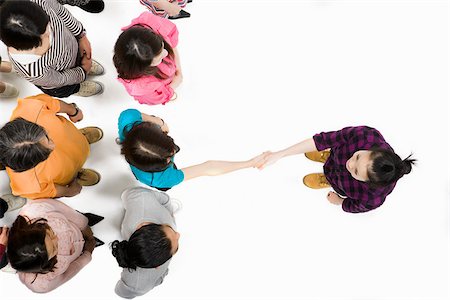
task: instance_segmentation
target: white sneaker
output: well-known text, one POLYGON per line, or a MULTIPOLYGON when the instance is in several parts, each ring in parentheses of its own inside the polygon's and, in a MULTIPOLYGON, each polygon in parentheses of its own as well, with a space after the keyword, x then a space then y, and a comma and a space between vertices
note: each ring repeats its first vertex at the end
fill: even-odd
POLYGON ((13 211, 18 209, 22 207, 26 204, 27 200, 28 199, 24 198, 12 195, 13 194, 5 194, 0 197, 1 198, 5 201, 6 201, 8 205, 8 209, 7 212, 13 211))
POLYGON ((17 272, 16 270, 11 267, 10 263, 9 262, 6 266, 1 269, 1 271, 7 273, 16 274, 17 272))
POLYGON ((103 92, 103 84, 96 81, 86 80, 80 83, 80 88, 79 92, 76 93, 75 96, 87 97, 95 95, 100 94, 103 92))
POLYGON ((103 66, 99 63, 96 60, 92 59, 92 63, 90 71, 86 74, 89 75, 100 75, 104 74, 105 70, 103 66))
POLYGON ((16 97, 19 95, 19 91, 14 85, 4 82, 4 83, 6 87, 4 92, 0 93, 0 98, 11 98, 16 97))
POLYGON ((172 213, 175 214, 179 212, 182 208, 183 206, 180 200, 171 197, 170 199, 170 203, 172 208, 172 213))

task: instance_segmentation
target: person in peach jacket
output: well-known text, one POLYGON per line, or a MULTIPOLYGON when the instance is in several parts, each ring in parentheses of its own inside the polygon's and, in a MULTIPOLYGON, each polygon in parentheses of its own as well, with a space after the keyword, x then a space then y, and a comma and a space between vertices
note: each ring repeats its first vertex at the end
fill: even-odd
MULTIPOLYGON (((85 266, 91 261, 92 252, 96 245, 96 240, 90 227, 104 218, 91 214, 83 215, 61 202, 53 199, 42 199, 31 201, 23 207, 10 230, 7 256, 12 267, 18 271, 21 282, 34 292, 45 293, 53 290, 72 278, 85 266)), ((98 244, 103 243, 98 240, 98 244)))
POLYGON ((176 25, 170 21, 154 15, 149 12, 144 12, 138 17, 132 20, 131 24, 122 28, 123 32, 119 37, 115 44, 113 61, 118 73, 118 79, 125 87, 128 93, 136 99, 139 103, 151 105, 164 104, 176 98, 175 89, 182 83, 182 73, 180 65, 179 55, 176 47, 178 43, 178 31, 176 25))

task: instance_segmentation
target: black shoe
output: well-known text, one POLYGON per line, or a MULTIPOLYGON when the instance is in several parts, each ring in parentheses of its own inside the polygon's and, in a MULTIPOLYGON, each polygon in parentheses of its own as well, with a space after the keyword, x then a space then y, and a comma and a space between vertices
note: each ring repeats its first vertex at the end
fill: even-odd
POLYGON ((188 0, 187 3, 192 3, 192 0, 188 0))
POLYGON ((95 242, 96 242, 95 247, 98 247, 104 245, 104 242, 94 236, 95 242))
POLYGON ((81 213, 88 218, 88 226, 91 227, 98 223, 104 219, 104 217, 95 214, 89 213, 81 213))
POLYGON ((87 4, 77 6, 84 10, 91 13, 98 13, 104 10, 104 1, 102 0, 90 0, 87 4))
POLYGON ((188 18, 190 17, 190 13, 187 12, 183 10, 181 10, 178 15, 173 16, 169 16, 168 19, 174 20, 175 19, 188 18))

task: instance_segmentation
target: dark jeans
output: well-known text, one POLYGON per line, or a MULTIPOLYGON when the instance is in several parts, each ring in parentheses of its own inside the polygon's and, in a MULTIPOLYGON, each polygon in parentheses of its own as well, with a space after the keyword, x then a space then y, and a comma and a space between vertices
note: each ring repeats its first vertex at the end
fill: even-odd
POLYGON ((7 202, 0 198, 0 218, 3 218, 4 215, 8 209, 8 205, 7 202))
POLYGON ((57 88, 53 89, 45 89, 39 86, 36 86, 46 94, 50 96, 58 98, 62 98, 69 97, 69 96, 78 92, 80 88, 80 84, 73 84, 75 85, 70 85, 57 88))

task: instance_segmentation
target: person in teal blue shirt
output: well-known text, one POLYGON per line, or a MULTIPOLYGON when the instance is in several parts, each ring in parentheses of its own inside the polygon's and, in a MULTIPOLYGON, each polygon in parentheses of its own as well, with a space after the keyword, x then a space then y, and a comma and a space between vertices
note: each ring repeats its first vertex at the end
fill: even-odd
POLYGON ((154 116, 145 114, 135 109, 127 109, 120 114, 118 122, 119 135, 119 139, 121 146, 121 152, 124 156, 137 180, 149 186, 162 190, 167 190, 184 181, 201 176, 214 176, 223 174, 245 168, 254 167, 261 164, 266 158, 268 154, 263 153, 249 160, 233 162, 229 161, 207 161, 203 163, 185 168, 177 169, 174 160, 174 156, 180 149, 175 143, 173 139, 168 135, 169 129, 167 125, 161 118, 154 116))

